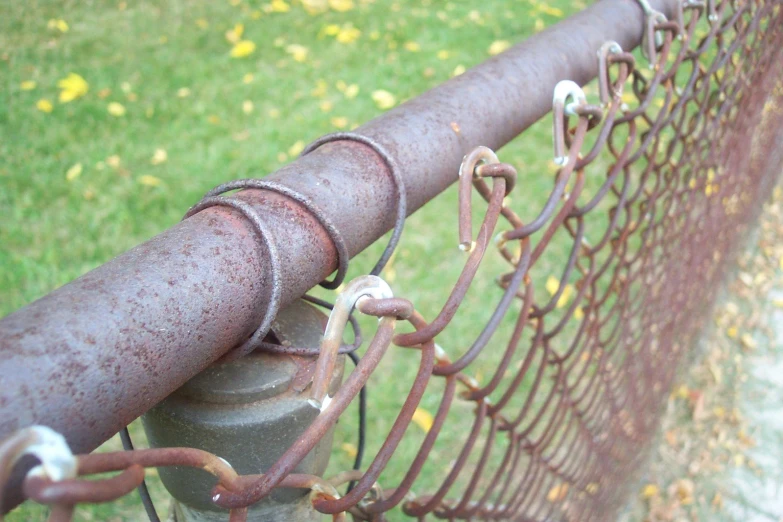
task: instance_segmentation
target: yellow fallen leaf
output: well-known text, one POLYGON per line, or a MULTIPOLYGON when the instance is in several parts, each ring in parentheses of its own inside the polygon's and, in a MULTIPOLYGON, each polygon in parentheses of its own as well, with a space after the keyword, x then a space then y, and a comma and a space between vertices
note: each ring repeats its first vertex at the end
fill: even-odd
POLYGON ((323 27, 322 32, 326 35, 332 36, 336 36, 340 31, 340 26, 336 24, 329 24, 323 27))
POLYGON ((335 11, 341 12, 345 12, 350 10, 354 8, 353 0, 329 0, 328 3, 330 8, 335 11))
POLYGON ((306 143, 302 140, 298 140, 289 148, 288 152, 289 156, 294 157, 298 156, 304 149, 306 143))
POLYGON ((396 100, 395 96, 391 93, 385 90, 376 90, 370 95, 378 108, 384 110, 392 108, 396 104, 396 100))
POLYGON ((164 148, 159 148, 155 150, 155 151, 150 161, 152 165, 158 165, 163 163, 167 161, 167 152, 164 148))
POLYGON ((252 83, 254 79, 254 75, 250 73, 246 73, 243 77, 243 82, 244 84, 248 84, 252 83))
POLYGON ((110 167, 114 168, 118 168, 120 165, 121 161, 119 156, 117 155, 112 155, 112 156, 107 157, 106 162, 110 167))
POLYGON ((448 50, 439 50, 436 54, 437 58, 441 60, 445 60, 449 58, 451 54, 448 50))
POLYGON ((51 113, 53 109, 53 104, 47 99, 40 99, 36 104, 37 109, 42 112, 47 113, 51 113))
POLYGON ((242 105, 242 110, 245 114, 249 114, 253 112, 254 108, 254 106, 253 102, 249 100, 245 100, 242 105))
POLYGON ((321 14, 325 12, 329 9, 329 0, 300 0, 303 7, 308 14, 312 15, 321 14))
POLYGON ((734 326, 732 326, 727 329, 726 333, 728 337, 732 339, 736 339, 738 335, 738 328, 734 326))
POLYGON ((83 96, 89 91, 89 85, 83 77, 75 73, 69 73, 69 75, 58 81, 57 85, 61 90, 59 97, 59 101, 62 103, 67 103, 83 96))
POLYGON ((142 175, 138 180, 141 184, 146 186, 155 187, 162 185, 162 180, 160 178, 150 175, 142 175))
POLYGON ((357 40, 361 36, 361 31, 351 25, 341 27, 338 32, 335 36, 337 42, 342 43, 351 43, 357 40))
POLYGON ((107 109, 110 115, 117 117, 123 117, 126 113, 126 108, 121 104, 117 102, 112 102, 108 104, 107 109))
POLYGON ((244 33, 244 25, 238 22, 233 28, 226 31, 225 36, 226 40, 230 43, 235 44, 239 42, 241 38, 244 33))
POLYGON ((584 313, 582 307, 577 307, 574 311, 573 316, 576 320, 580 320, 584 318, 584 313))
POLYGON ((649 499, 658 495, 659 493, 659 489, 657 485, 653 484, 648 484, 643 487, 641 492, 641 496, 645 499, 649 499))
POLYGON ((677 398, 684 399, 688 398, 690 391, 687 386, 683 385, 679 385, 672 394, 677 398))
POLYGON ((339 129, 341 129, 345 128, 348 124, 348 119, 345 117, 333 117, 330 121, 333 126, 339 129))
POLYGON ((564 288, 557 302, 556 307, 561 308, 565 307, 568 303, 574 291, 573 285, 567 284, 564 288))
POLYGON ((206 19, 202 18, 198 18, 195 23, 200 29, 206 29, 209 27, 209 23, 206 19))
POLYGON ((235 58, 239 58, 246 57, 253 53, 256 48, 256 44, 249 40, 243 40, 236 43, 230 52, 231 57, 235 58))
POLYGON ((549 491, 547 495, 547 500, 551 503, 559 502, 564 499, 568 491, 569 487, 568 483, 562 483, 552 487, 549 491))
POLYGON ((48 29, 56 29, 63 33, 67 32, 69 29, 69 25, 64 20, 60 19, 50 19, 47 24, 48 29))
POLYGON ((356 446, 350 443, 346 442, 342 443, 341 448, 349 457, 354 458, 355 458, 358 452, 358 450, 356 446))
POLYGON ((37 85, 36 81, 28 80, 20 83, 20 89, 24 91, 34 90, 37 85))
POLYGON ((191 95, 191 91, 190 89, 186 87, 182 87, 177 90, 177 96, 180 98, 185 98, 190 96, 191 95))
POLYGON ((465 66, 461 65, 459 65, 455 67, 455 68, 452 72, 452 77, 455 77, 460 75, 464 73, 466 70, 465 66))
POLYGON ((315 88, 311 92, 312 97, 320 98, 324 97, 328 92, 328 83, 322 79, 317 80, 315 88))
POLYGON ((82 174, 83 168, 82 163, 77 163, 72 166, 66 171, 66 180, 70 182, 78 178, 82 174))
POLYGON ((746 349, 753 350, 757 348, 758 343, 750 334, 746 333, 741 336, 741 343, 746 349))
POLYGON ((493 56, 499 54, 508 49, 511 45, 509 41, 503 40, 499 40, 492 43, 488 49, 488 53, 493 56))
POLYGON ((329 112, 333 109, 333 105, 331 101, 327 100, 322 100, 319 105, 320 109, 324 112, 329 112))
MULTIPOLYGON (((693 496, 695 488, 694 482, 689 479, 678 479, 673 486, 674 493, 681 504, 686 506, 692 504, 694 500, 693 496)), ((671 494, 671 487, 670 492, 671 494)))
POLYGON ((550 275, 546 282, 545 287, 550 296, 553 296, 559 290, 560 283, 555 277, 550 275))
POLYGON ((433 416, 426 410, 421 408, 417 408, 413 414, 412 421, 416 424, 426 433, 430 430, 433 424, 434 420, 433 416))
POLYGON ((359 86, 356 84, 347 85, 343 92, 344 96, 348 99, 352 99, 356 97, 358 95, 359 91, 359 86))
POLYGON ((589 482, 585 488, 585 490, 588 494, 592 495, 596 494, 599 490, 599 484, 595 482, 591 482, 590 484, 589 482))
POLYGON ((536 6, 539 11, 546 14, 557 17, 563 17, 564 13, 561 9, 550 6, 544 3, 541 3, 536 6))
POLYGON ((421 49, 420 45, 416 42, 412 41, 407 41, 403 46, 407 51, 412 52, 419 52, 421 49))
POLYGON ((291 55, 294 60, 301 63, 305 62, 307 58, 310 50, 306 47, 298 44, 291 44, 286 47, 286 51, 291 55))
POLYGON ((282 0, 273 0, 269 5, 269 11, 272 12, 282 13, 290 11, 290 5, 286 1, 282 0))

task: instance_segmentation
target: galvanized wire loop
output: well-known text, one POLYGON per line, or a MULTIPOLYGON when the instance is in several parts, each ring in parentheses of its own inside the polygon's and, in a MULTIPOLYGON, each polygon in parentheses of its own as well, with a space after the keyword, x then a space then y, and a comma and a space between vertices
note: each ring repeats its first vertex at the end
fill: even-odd
POLYGON ((269 330, 280 308, 282 288, 281 271, 281 264, 274 237, 268 226, 252 206, 241 200, 223 197, 217 194, 233 189, 228 188, 222 191, 217 191, 222 187, 217 187, 209 192, 203 199, 189 210, 183 219, 186 219, 201 211, 211 207, 220 206, 228 207, 238 211, 247 219, 254 229, 267 251, 270 263, 269 271, 272 278, 271 290, 265 314, 260 324, 250 337, 238 347, 225 354, 222 359, 226 361, 241 357, 251 352, 260 346, 269 330))
POLYGON ((370 272, 370 275, 379 275, 388 262, 398 243, 402 233, 407 215, 407 196, 401 171, 396 161, 386 148, 374 139, 367 136, 352 132, 337 132, 320 137, 305 147, 300 156, 306 155, 325 144, 337 141, 353 141, 368 146, 378 155, 385 164, 393 181, 397 194, 397 207, 395 223, 390 239, 379 260, 370 272))
POLYGON ((346 244, 339 231, 325 213, 309 198, 303 194, 289 187, 278 182, 260 179, 239 179, 222 184, 209 191, 205 197, 216 196, 233 190, 250 189, 266 190, 280 194, 301 204, 321 224, 328 234, 337 252, 338 264, 337 272, 332 281, 324 281, 319 284, 328 289, 335 289, 343 282, 348 268, 350 257, 346 244))
POLYGON ((630 73, 634 68, 635 64, 635 60, 632 54, 624 52, 619 44, 614 41, 607 41, 601 47, 598 52, 598 57, 599 69, 598 76, 599 96, 600 102, 603 107, 607 107, 613 98, 621 96, 624 83, 630 73), (611 64, 619 64, 624 70, 617 82, 613 82, 609 70, 611 64))
POLYGON ((377 276, 369 275, 352 280, 339 295, 330 315, 321 345, 319 357, 316 363, 316 368, 311 391, 311 397, 317 404, 319 408, 325 407, 324 402, 327 398, 327 389, 331 379, 337 356, 342 339, 345 326, 356 303, 361 299, 366 299, 371 297, 375 299, 384 299, 393 297, 392 291, 384 281, 377 276))
POLYGON ((569 158, 566 152, 571 147, 568 126, 568 116, 576 115, 587 120, 587 130, 594 128, 601 121, 603 114, 601 107, 587 104, 586 96, 580 86, 571 80, 563 80, 555 86, 553 98, 553 124, 554 146, 554 164, 561 166, 565 166, 569 158))

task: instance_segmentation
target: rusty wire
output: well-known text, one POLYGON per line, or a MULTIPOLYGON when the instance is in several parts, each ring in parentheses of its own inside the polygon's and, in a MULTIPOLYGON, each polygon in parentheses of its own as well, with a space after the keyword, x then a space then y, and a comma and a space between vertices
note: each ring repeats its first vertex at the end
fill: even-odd
MULTIPOLYGON (((380 318, 378 329, 356 367, 333 398, 323 389, 341 342, 340 331, 330 332, 320 350, 307 353, 320 358, 312 397, 322 412, 272 467, 255 476, 240 476, 219 457, 193 448, 166 448, 77 456, 77 476, 116 471, 118 476, 88 482, 75 476, 51 474, 48 454, 36 453, 45 471, 28 474, 24 490, 29 499, 54 506, 51 520, 69 520, 75 503, 108 501, 134 490, 143 480, 143 468, 174 465, 201 468, 217 477, 212 502, 230 511, 230 520, 244 520, 248 507, 279 487, 306 488, 316 510, 342 520, 347 512, 360 520, 379 520, 398 504, 406 515, 418 518, 544 520, 608 520, 622 502, 656 427, 660 409, 682 353, 692 345, 726 264, 782 166, 766 164, 766 155, 783 120, 781 53, 783 46, 783 9, 777 1, 685 1, 674 22, 647 7, 642 50, 651 67, 638 67, 634 57, 612 41, 598 49, 600 104, 590 104, 578 85, 567 81, 556 88, 553 106, 554 156, 559 168, 549 198, 539 213, 525 220, 504 203, 516 180, 516 171, 484 146, 466 152, 459 178, 459 246, 468 253, 465 266, 439 314, 428 321, 405 300, 365 289, 385 287, 374 275, 352 282, 353 297, 338 305, 342 328, 352 309, 380 318), (340 473, 332 479, 291 473, 298 462, 312 449, 358 395, 392 344, 419 351, 420 362, 409 392, 387 436, 367 469, 340 473), (454 321, 502 219, 509 227, 493 240, 511 270, 497 279, 503 291, 490 320, 467 349, 435 345, 436 338, 454 321), (380 486, 377 481, 404 436, 432 379, 444 379, 441 403, 416 455, 399 484, 380 486), (422 473, 442 473, 433 463, 432 450, 444 431, 456 398, 474 403, 473 424, 458 426, 467 436, 438 489, 424 493, 411 490, 422 473), (555 291, 541 292, 544 283, 529 276, 556 234, 567 235, 571 246, 555 291), (502 354, 492 376, 482 383, 465 372, 488 347, 502 354), (471 229, 472 189, 488 203, 476 236, 471 229), (516 313, 509 341, 495 338, 503 319, 516 313), (414 331, 394 334, 397 320, 409 321, 414 331), (588 217, 602 214, 609 224, 597 230, 588 217), (598 189, 589 191, 586 179, 606 175, 598 189), (575 294, 565 307, 559 305, 569 286, 575 294), (342 497, 335 488, 349 482, 356 484, 342 497)), ((0 477, 5 481, 11 464, 31 448, 24 444, 26 433, 11 439, 2 446, 0 477)), ((396 180, 393 156, 375 148, 396 180)), ((319 140, 313 147, 335 139, 363 140, 353 135, 319 140)))

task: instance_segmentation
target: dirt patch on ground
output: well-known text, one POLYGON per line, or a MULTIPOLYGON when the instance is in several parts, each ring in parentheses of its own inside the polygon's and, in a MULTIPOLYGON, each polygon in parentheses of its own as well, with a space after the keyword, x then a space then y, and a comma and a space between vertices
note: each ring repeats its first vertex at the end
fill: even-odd
POLYGON ((648 467, 636 495, 620 519, 626 521, 670 522, 714 520, 783 521, 783 497, 779 494, 783 483, 783 358, 780 348, 783 338, 783 190, 779 186, 762 212, 759 226, 737 263, 696 355, 677 381, 666 403, 661 434, 652 451, 648 467))

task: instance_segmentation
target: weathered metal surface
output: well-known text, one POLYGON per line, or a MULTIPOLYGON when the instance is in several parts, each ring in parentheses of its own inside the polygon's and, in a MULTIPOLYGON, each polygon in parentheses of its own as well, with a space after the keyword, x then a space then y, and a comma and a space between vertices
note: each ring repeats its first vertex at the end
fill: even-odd
MULTIPOLYGON (((151 448, 188 446, 220 455, 239 473, 246 475, 266 471, 288 447, 299 438, 321 410, 310 402, 310 391, 296 384, 314 374, 315 361, 311 358, 256 352, 236 360, 215 363, 150 410, 142 418, 151 448)), ((174 498, 179 522, 197 522, 226 519, 227 513, 212 502, 210 492, 217 482, 210 473, 189 468, 170 467, 159 470, 161 480, 174 498)), ((300 300, 281 310, 272 331, 276 339, 285 345, 313 347, 320 345, 326 325, 326 316, 312 306, 300 300)), ((301 489, 280 489, 247 510, 248 521, 318 520, 320 515, 312 509, 306 491, 301 489)), ((323 475, 329 459, 332 439, 331 429, 293 470, 297 473, 323 475)), ((329 393, 333 396, 338 390, 342 377, 345 356, 340 356, 329 383, 329 393)))
MULTIPOLYGON (((53 505, 58 517, 69 519, 73 502, 99 500, 128 493, 139 481, 139 467, 197 467, 214 476, 189 502, 229 510, 230 521, 245 521, 259 502, 269 502, 293 487, 308 490, 311 507, 340 520, 349 513, 361 520, 378 520, 398 505, 410 517, 434 516, 446 519, 607 520, 617 511, 657 428, 659 414, 682 356, 694 342, 730 259, 783 166, 783 6, 778 2, 685 2, 670 23, 644 0, 637 0, 646 16, 640 25, 650 63, 637 63, 618 41, 596 42, 590 60, 598 66, 600 105, 592 103, 575 82, 563 81, 553 88, 553 134, 558 169, 549 198, 540 210, 512 209, 505 198, 516 182, 516 171, 487 147, 466 145, 459 169, 459 244, 466 252, 465 265, 439 312, 426 319, 373 274, 350 282, 334 309, 318 351, 304 346, 259 346, 277 357, 306 356, 313 371, 278 384, 309 393, 308 405, 316 409, 301 434, 272 450, 272 458, 249 468, 241 476, 213 454, 191 448, 169 448, 73 457, 51 430, 21 432, 0 447, 0 486, 5 481, 9 465, 26 452, 36 454, 44 466, 24 480, 28 497, 53 505), (368 381, 392 345, 406 347, 419 366, 408 371, 411 385, 388 432, 377 436, 378 448, 367 468, 343 472, 330 479, 298 472, 368 381), (493 239, 510 272, 499 276, 495 307, 481 332, 455 343, 440 335, 474 304, 466 296, 485 257, 491 254, 493 239), (345 383, 334 393, 325 386, 338 353, 356 348, 340 346, 340 336, 352 309, 381 318, 375 335, 345 383), (382 474, 405 438, 426 391, 443 394, 425 435, 414 434, 417 449, 398 478, 382 474), (471 226, 473 188, 488 203, 475 237, 471 226), (56 451, 53 457, 25 438, 29 433, 48 434, 56 451), (113 470, 123 472, 90 488, 78 476, 113 470), (397 320, 409 320, 415 331, 394 335, 397 320), (413 489, 424 474, 439 485, 413 489), (546 283, 532 267, 546 263, 546 283), (335 488, 347 482, 352 484, 342 497, 335 488), (476 363, 494 354, 490 368, 476 363), (441 454, 449 455, 446 473, 441 454)), ((461 122, 428 128, 442 113, 423 121, 410 112, 398 111, 383 130, 388 132, 399 119, 412 135, 379 134, 370 146, 353 136, 321 146, 306 158, 351 150, 357 160, 371 153, 390 171, 392 155, 403 171, 416 165, 405 155, 431 138, 446 142, 463 138, 461 122)), ((308 207, 334 244, 356 245, 360 226, 342 231, 343 217, 327 215, 327 205, 296 186, 293 199, 308 207)), ((163 404, 174 405, 181 393, 201 402, 234 402, 235 396, 226 393, 218 364, 163 404)), ((403 184, 426 192, 449 180, 438 168, 419 157, 430 182, 411 176, 403 184)), ((258 222, 248 235, 273 258, 275 254, 258 222)), ((255 207, 234 205, 244 213, 231 219, 259 221, 255 207)), ((276 390, 250 386, 244 395, 256 399, 276 390)), ((480 92, 469 92, 464 98, 489 111, 480 92)), ((317 174, 287 172, 293 183, 317 174)), ((448 163, 450 146, 431 153, 448 163)), ((395 200, 384 208, 390 217, 402 206, 395 200)), ((486 307, 492 294, 484 290, 479 306, 486 307)), ((488 129, 489 144, 504 130, 488 129)), ((373 200, 379 194, 346 191, 373 200)), ((241 199, 268 197, 246 192, 241 199)), ((214 436, 213 450, 225 442, 214 436)))
MULTIPOLYGON (((271 286, 268 259, 248 221, 235 211, 211 207, 0 321, 0 437, 37 422, 63 432, 76 452, 93 449, 251 334, 264 316, 271 286)), ((360 127, 356 132, 375 138, 398 163, 406 187, 408 214, 416 210, 456 180, 457 167, 466 151, 480 144, 496 149, 550 111, 552 90, 557 82, 568 77, 581 85, 597 75, 595 52, 606 39, 613 39, 629 50, 642 40, 642 12, 633 0, 604 0, 434 89, 360 127)), ((336 226, 353 256, 394 226, 397 204, 395 185, 382 158, 361 142, 343 141, 326 144, 268 176, 309 197, 336 226)), ((290 303, 336 268, 336 253, 328 233, 304 207, 280 194, 252 190, 236 197, 253 205, 274 232, 282 267, 282 304, 290 303)), ((675 0, 653 2, 666 14, 674 13, 675 0)))
MULTIPOLYGON (((639 64, 614 41, 598 46, 600 105, 591 104, 578 85, 565 80, 554 89, 553 133, 558 170, 547 202, 539 212, 521 209, 522 218, 505 201, 515 182, 516 170, 483 145, 467 150, 459 169, 459 245, 467 252, 463 269, 440 310, 429 321, 408 302, 397 297, 374 275, 349 282, 334 308, 318 352, 303 347, 261 348, 286 356, 296 352, 310 357, 316 370, 300 383, 321 411, 263 472, 240 476, 215 455, 186 447, 73 457, 49 430, 59 459, 37 451, 48 473, 34 473, 25 480, 27 496, 52 505, 59 518, 69 520, 72 502, 91 499, 72 469, 76 459, 79 476, 112 470, 124 472, 116 478, 99 480, 92 494, 125 494, 137 483, 138 467, 190 466, 214 475, 211 503, 230 510, 230 522, 245 521, 253 506, 289 487, 305 489, 313 509, 343 521, 348 512, 359 520, 380 520, 398 505, 410 518, 601 521, 613 520, 656 432, 661 410, 682 357, 693 346, 726 269, 783 165, 783 6, 778 2, 686 2, 676 24, 664 20, 643 0, 646 37, 654 63, 639 64), (411 384, 387 433, 373 432, 378 448, 366 469, 339 472, 331 479, 295 473, 364 387, 393 343, 420 363, 406 372, 411 384), (353 309, 381 318, 371 343, 339 391, 324 393, 323 382, 338 352, 340 333, 353 309), (492 238, 509 272, 498 277, 494 311, 471 344, 462 330, 456 340, 439 334, 457 324, 457 313, 486 306, 494 293, 484 290, 478 300, 466 298, 482 261, 492 253, 492 238), (431 423, 418 418, 426 434, 409 430, 426 392, 443 394, 431 423), (474 237, 472 229, 472 188, 488 203, 481 225, 474 237), (416 331, 394 335, 396 321, 407 319, 416 331), (392 458, 406 459, 398 477, 386 466, 392 458), (407 437, 416 455, 394 453, 407 437), (545 265, 545 284, 534 265, 545 265), (336 487, 351 483, 342 497, 336 487), (69 473, 57 473, 59 461, 69 473), (495 236, 500 223, 508 227, 495 236)), ((0 446, 0 472, 27 450, 24 431, 0 446)))

